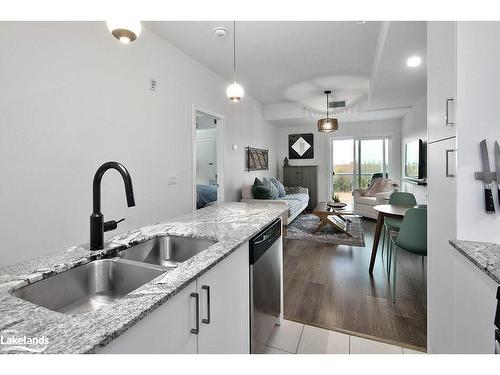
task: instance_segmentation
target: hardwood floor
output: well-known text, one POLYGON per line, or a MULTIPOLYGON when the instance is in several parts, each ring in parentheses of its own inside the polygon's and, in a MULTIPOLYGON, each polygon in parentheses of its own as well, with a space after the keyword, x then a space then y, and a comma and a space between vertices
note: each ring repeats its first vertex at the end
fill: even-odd
POLYGON ((404 251, 398 251, 397 282, 397 293, 396 304, 391 303, 390 288, 381 255, 381 243, 372 276, 368 271, 376 221, 363 219, 365 247, 355 247, 340 245, 333 245, 297 240, 285 240, 284 277, 284 290, 285 318, 307 324, 329 329, 345 330, 420 348, 426 348, 426 266, 422 265, 421 257, 404 251))

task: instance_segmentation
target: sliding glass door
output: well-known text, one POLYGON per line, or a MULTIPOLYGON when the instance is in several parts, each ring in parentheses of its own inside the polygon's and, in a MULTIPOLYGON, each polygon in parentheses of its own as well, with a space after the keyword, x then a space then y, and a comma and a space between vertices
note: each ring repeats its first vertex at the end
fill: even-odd
POLYGON ((348 139, 344 140, 340 140, 334 141, 332 150, 333 152, 333 190, 335 195, 338 195, 342 202, 350 202, 352 199, 352 192, 355 181, 355 147, 356 145, 354 139, 348 139))
POLYGON ((338 195, 343 202, 352 202, 352 190, 358 188, 366 188, 371 181, 373 174, 380 173, 385 177, 389 175, 389 151, 391 138, 362 138, 340 139, 332 139, 332 173, 333 177, 331 189, 333 195, 338 195))

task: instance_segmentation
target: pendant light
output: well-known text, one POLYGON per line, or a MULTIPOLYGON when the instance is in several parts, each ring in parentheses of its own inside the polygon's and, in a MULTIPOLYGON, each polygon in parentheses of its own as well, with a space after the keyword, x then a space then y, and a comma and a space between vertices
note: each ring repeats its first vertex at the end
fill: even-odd
POLYGON ((122 43, 127 44, 136 40, 141 32, 141 25, 140 21, 107 21, 107 26, 112 35, 122 43))
POLYGON ((236 28, 235 21, 233 21, 233 69, 234 79, 233 83, 228 86, 226 90, 226 93, 229 99, 234 102, 238 102, 244 95, 244 90, 242 86, 236 81, 236 28))
POLYGON ((326 101, 327 117, 325 118, 320 119, 317 123, 318 131, 323 132, 332 132, 338 130, 338 123, 337 119, 333 118, 329 118, 329 94, 331 94, 331 90, 327 90, 323 92, 326 94, 326 101))

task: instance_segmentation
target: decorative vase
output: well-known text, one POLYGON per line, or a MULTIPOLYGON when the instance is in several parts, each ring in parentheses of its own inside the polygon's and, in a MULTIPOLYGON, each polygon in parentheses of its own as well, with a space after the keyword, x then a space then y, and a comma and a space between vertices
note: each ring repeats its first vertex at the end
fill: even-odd
POLYGON ((289 166, 289 160, 286 156, 284 159, 284 166, 289 166))

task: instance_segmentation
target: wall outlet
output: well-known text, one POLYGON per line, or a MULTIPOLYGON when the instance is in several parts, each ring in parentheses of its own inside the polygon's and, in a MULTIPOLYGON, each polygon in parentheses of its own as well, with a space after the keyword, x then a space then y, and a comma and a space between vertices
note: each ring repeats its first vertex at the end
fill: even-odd
POLYGON ((167 184, 170 185, 176 185, 177 183, 177 176, 175 174, 171 174, 167 176, 167 184))

